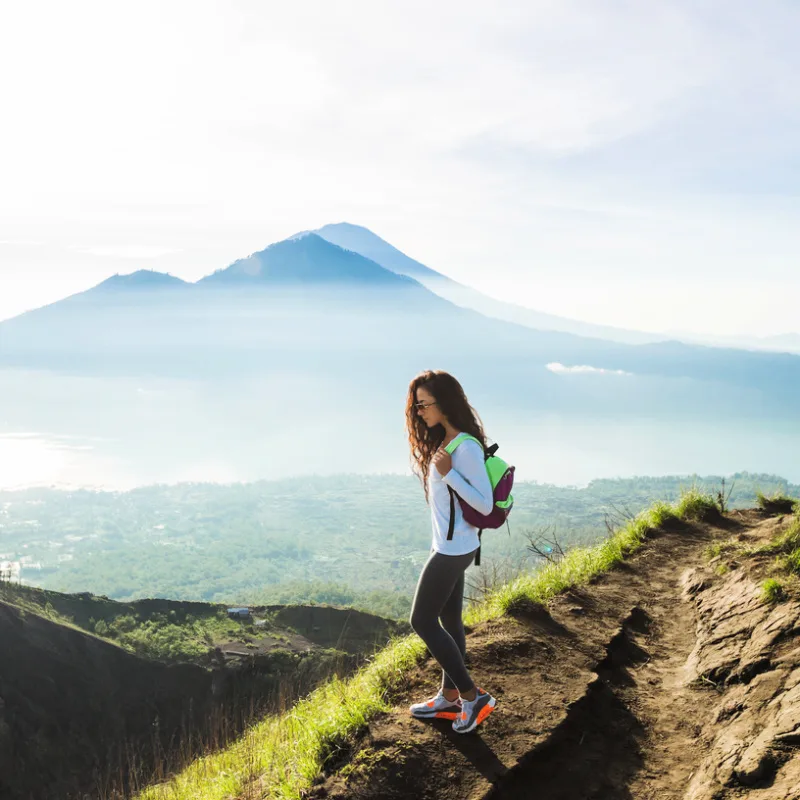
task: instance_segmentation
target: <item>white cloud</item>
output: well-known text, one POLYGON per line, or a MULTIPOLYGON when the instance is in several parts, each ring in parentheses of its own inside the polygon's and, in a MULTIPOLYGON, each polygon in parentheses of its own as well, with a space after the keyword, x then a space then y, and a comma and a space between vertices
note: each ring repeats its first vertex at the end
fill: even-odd
POLYGON ((553 362, 546 365, 546 368, 550 371, 557 374, 582 374, 603 375, 626 376, 632 376, 632 373, 621 370, 612 370, 585 365, 571 366, 566 366, 557 362, 553 362))

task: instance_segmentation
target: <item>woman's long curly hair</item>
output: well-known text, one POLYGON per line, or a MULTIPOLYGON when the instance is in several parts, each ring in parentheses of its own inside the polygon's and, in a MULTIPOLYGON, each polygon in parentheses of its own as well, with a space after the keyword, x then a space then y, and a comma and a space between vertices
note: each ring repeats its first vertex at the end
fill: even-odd
POLYGON ((419 374, 410 382, 406 406, 406 427, 409 441, 412 470, 421 480, 428 501, 428 488, 427 479, 432 458, 445 439, 445 430, 442 424, 429 428, 419 415, 416 405, 417 401, 416 390, 421 388, 428 392, 435 400, 441 412, 458 431, 472 435, 486 447, 486 437, 479 415, 469 403, 462 387, 456 378, 444 371, 426 371, 419 374))

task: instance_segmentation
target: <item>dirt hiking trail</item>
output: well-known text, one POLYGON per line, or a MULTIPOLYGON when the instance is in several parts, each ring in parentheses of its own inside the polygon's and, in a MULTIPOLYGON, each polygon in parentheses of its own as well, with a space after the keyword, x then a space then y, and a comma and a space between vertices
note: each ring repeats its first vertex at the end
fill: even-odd
POLYGON ((545 608, 531 607, 468 631, 468 664, 478 682, 498 699, 498 708, 473 735, 457 735, 445 721, 422 722, 408 716, 407 705, 435 693, 438 667, 428 658, 391 697, 394 712, 376 717, 308 796, 315 798, 488 800, 654 800, 800 799, 800 598, 769 606, 761 598, 760 584, 774 557, 742 554, 740 550, 769 542, 789 521, 748 510, 706 523, 677 523, 651 536, 635 556, 585 587, 560 595, 545 608), (707 548, 714 543, 724 543, 723 555, 711 559, 707 548))

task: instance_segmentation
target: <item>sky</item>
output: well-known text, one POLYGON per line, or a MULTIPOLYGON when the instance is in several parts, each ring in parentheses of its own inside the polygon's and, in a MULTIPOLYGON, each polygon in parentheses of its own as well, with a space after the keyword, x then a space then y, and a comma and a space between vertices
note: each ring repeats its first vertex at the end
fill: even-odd
POLYGON ((228 0, 108 2, 29 2, 0 5, 0 320, 96 284, 111 274, 151 268, 192 280, 299 231, 342 220, 366 226, 414 258, 494 297, 563 316, 642 330, 761 335, 796 332, 800 273, 800 4, 792 1, 582 0, 351 2, 228 0))

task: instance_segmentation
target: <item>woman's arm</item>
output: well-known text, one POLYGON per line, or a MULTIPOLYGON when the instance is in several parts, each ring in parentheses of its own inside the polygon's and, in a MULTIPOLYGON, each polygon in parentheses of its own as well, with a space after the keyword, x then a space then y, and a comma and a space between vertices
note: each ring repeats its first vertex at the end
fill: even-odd
POLYGON ((452 467, 447 474, 443 477, 443 481, 449 486, 470 506, 480 513, 487 515, 491 513, 494 507, 493 492, 486 468, 483 451, 479 443, 468 440, 459 445, 456 453, 462 456, 459 460, 459 471, 452 467))

